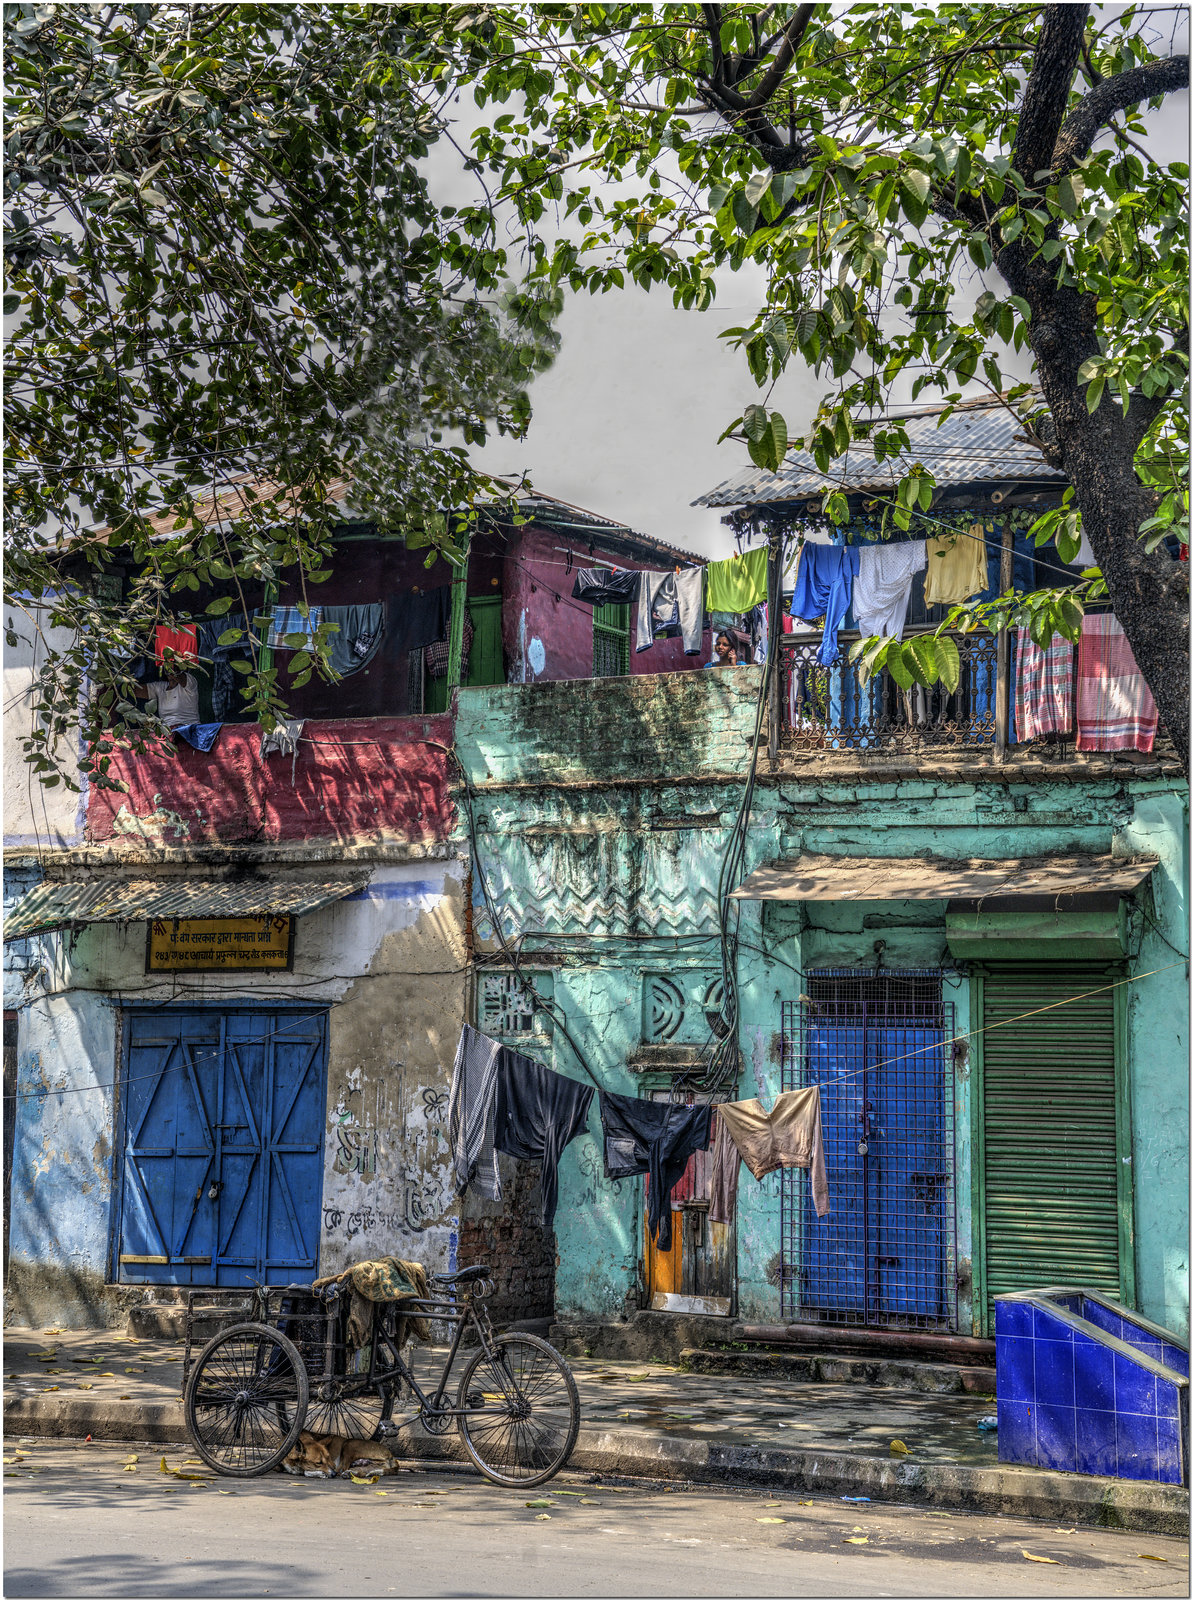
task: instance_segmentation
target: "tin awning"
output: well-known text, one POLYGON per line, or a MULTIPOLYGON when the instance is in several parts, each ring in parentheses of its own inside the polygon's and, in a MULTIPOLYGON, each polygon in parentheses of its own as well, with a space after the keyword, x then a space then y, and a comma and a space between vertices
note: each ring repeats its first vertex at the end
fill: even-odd
POLYGON ((4 942, 90 923, 149 921, 162 918, 215 918, 308 914, 353 893, 367 882, 367 873, 321 880, 258 876, 222 880, 197 878, 123 879, 42 882, 25 894, 4 919, 4 942))
POLYGON ((805 900, 981 900, 1027 896, 1062 896, 1086 894, 1127 893, 1137 888, 1157 863, 1154 859, 1120 859, 1109 856, 1057 856, 1005 859, 888 858, 806 855, 796 860, 775 862, 758 869, 730 896, 735 899, 792 901, 805 900))

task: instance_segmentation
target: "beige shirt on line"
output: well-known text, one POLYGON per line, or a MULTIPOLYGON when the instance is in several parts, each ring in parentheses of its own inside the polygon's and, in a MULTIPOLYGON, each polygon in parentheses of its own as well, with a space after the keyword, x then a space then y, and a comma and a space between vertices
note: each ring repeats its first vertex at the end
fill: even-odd
POLYGON ((826 1215, 829 1209, 828 1188, 823 1143, 819 1087, 780 1094, 768 1114, 757 1099, 717 1105, 716 1112, 753 1176, 759 1178, 776 1169, 789 1166, 809 1169, 812 1194, 818 1217, 826 1215))

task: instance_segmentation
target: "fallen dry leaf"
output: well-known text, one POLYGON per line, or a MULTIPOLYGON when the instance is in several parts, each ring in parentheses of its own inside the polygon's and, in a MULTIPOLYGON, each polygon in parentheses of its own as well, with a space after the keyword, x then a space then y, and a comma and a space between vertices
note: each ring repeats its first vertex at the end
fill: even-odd
POLYGON ((126 1464, 123 1469, 126 1472, 130 1472, 134 1473, 138 1471, 138 1467, 134 1464, 126 1464))
POLYGON ((375 1494, 380 1497, 385 1497, 389 1495, 389 1491, 374 1491, 375 1494))
POLYGON ((554 1506, 553 1500, 545 1498, 541 1498, 525 1502, 526 1507, 530 1509, 554 1506))
POLYGON ((582 1505, 598 1507, 603 1503, 589 1498, 581 1498, 580 1503, 582 1505))
POLYGON ((351 1481, 356 1484, 370 1486, 374 1484, 378 1481, 378 1476, 359 1476, 355 1474, 351 1474, 351 1481))
POLYGON ((550 1513, 538 1513, 535 1518, 535 1520, 551 1520, 550 1513))
POLYGON ((60 1386, 56 1385, 48 1386, 42 1389, 42 1392, 49 1393, 58 1392, 60 1386))
POLYGON ((892 1456, 909 1456, 911 1452, 908 1446, 902 1441, 898 1439, 894 1439, 890 1441, 889 1449, 892 1456))
POLYGON ((782 1517, 766 1516, 754 1518, 757 1523, 778 1524, 785 1523, 786 1519, 782 1517))
POLYGON ((81 1390, 89 1390, 93 1388, 94 1384, 90 1382, 85 1382, 77 1385, 76 1387, 81 1390))
POLYGON ((1137 1558, 1167 1563, 1168 1558, 1157 1555, 1139 1552, 1137 1558))
POLYGON ((847 1537, 842 1541, 844 1542, 856 1545, 860 1545, 868 1543, 868 1536, 861 1537, 847 1537))
POLYGON ((1061 1564, 1052 1558, 1037 1556, 1024 1549, 1020 1552, 1024 1558, 1036 1563, 1055 1564, 1061 1564))

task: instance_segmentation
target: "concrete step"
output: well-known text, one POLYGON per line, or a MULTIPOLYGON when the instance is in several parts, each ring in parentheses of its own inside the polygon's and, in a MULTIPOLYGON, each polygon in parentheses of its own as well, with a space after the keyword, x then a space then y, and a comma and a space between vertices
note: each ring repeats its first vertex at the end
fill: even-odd
MULTIPOLYGON (((186 1303, 160 1303, 152 1302, 130 1308, 127 1332, 139 1339, 183 1343, 186 1336, 186 1303)), ((191 1342, 199 1347, 225 1328, 253 1317, 252 1299, 237 1297, 224 1306, 205 1306, 195 1314, 191 1342)))
POLYGON ((860 1384, 930 1393, 996 1394, 996 1377, 994 1369, 848 1354, 816 1352, 807 1354, 761 1350, 737 1351, 689 1348, 680 1352, 680 1370, 717 1377, 767 1379, 773 1381, 860 1384))

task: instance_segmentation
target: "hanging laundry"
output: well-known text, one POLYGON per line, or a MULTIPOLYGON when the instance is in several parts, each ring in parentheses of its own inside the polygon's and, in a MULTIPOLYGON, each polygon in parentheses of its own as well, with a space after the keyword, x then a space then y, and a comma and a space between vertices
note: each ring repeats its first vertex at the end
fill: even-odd
POLYGON ((233 712, 243 703, 238 693, 240 675, 233 670, 232 662, 236 660, 251 661, 252 650, 247 637, 248 624, 243 612, 205 621, 198 626, 197 634, 199 658, 209 664, 209 688, 212 717, 222 722, 230 720, 233 712), (227 645, 220 645, 220 638, 235 630, 240 630, 240 639, 227 645))
POLYGON ((629 603, 637 598, 641 573, 635 570, 613 570, 598 568, 577 570, 571 598, 594 605, 629 603))
POLYGON ((988 582, 988 558, 983 525, 974 524, 966 532, 926 539, 926 578, 924 599, 927 605, 952 605, 960 603, 985 590, 988 582))
POLYGON ((296 761, 298 750, 298 743, 304 727, 304 719, 281 720, 274 729, 263 734, 260 746, 260 755, 262 759, 272 754, 279 753, 292 756, 296 761))
POLYGON ((828 1186, 824 1154, 819 1087, 779 1094, 771 1111, 767 1113, 757 1099, 719 1105, 716 1113, 724 1120, 742 1158, 756 1179, 782 1167, 809 1168, 812 1195, 818 1216, 824 1216, 829 1210, 828 1186))
POLYGON ((193 662, 198 656, 198 631, 196 625, 184 625, 176 627, 164 625, 157 625, 154 634, 154 645, 155 657, 159 665, 165 665, 165 651, 171 650, 177 662, 193 662))
POLYGON ((675 572, 641 571, 638 599, 636 650, 642 652, 654 644, 656 629, 676 622, 682 634, 685 653, 691 655, 701 654, 704 625, 702 568, 692 567, 675 572))
POLYGON ((707 567, 707 609, 744 614, 767 598, 767 574, 768 546, 762 545, 721 561, 709 563, 707 567))
POLYGON ((279 649, 301 648, 285 644, 285 638, 300 635, 308 642, 313 639, 322 619, 322 607, 313 605, 308 608, 308 616, 303 617, 297 606, 285 606, 275 605, 269 617, 269 629, 266 642, 270 648, 279 649))
POLYGON ((859 564, 853 587, 852 606, 857 627, 863 637, 880 636, 902 639, 914 574, 923 569, 926 561, 925 541, 916 540, 895 544, 867 544, 859 547, 859 564))
POLYGON ((390 660, 449 637, 451 585, 442 585, 418 594, 406 591, 388 597, 385 602, 383 649, 386 659, 390 660))
POLYGON ((605 1173, 611 1181, 648 1173, 647 1220, 659 1251, 671 1249, 671 1191, 681 1178, 692 1152, 709 1147, 712 1110, 710 1105, 685 1106, 634 1098, 601 1090, 600 1111, 604 1140, 605 1173))
POLYGON ((1074 649, 1072 642, 1056 635, 1047 649, 1040 648, 1031 638, 1027 629, 1020 626, 1017 630, 1014 704, 1016 741, 1026 742, 1048 734, 1065 734, 1072 729, 1074 701, 1073 663, 1074 649))
POLYGON ((837 634, 852 601, 853 588, 859 565, 859 552, 856 547, 825 545, 805 542, 802 548, 790 608, 790 616, 811 623, 823 616, 823 637, 816 659, 823 665, 832 665, 839 657, 837 634))
POLYGON ((1151 691, 1139 671, 1132 650, 1117 618, 1103 613, 1084 617, 1078 655, 1076 711, 1078 750, 1111 751, 1132 749, 1147 753, 1153 749, 1159 716, 1151 691))
POLYGON ((378 602, 362 605, 322 607, 322 623, 334 625, 338 631, 331 634, 328 646, 329 665, 340 678, 345 678, 360 670, 372 660, 380 646, 384 629, 384 606, 378 602))
POLYGON ((508 1048, 502 1048, 499 1060, 493 1143, 496 1150, 518 1159, 537 1161, 541 1164, 542 1224, 552 1224, 558 1199, 558 1163, 567 1144, 584 1130, 594 1089, 553 1071, 508 1048))
MULTIPOLYGON (((437 641, 425 647, 425 664, 428 672, 434 679, 446 676, 449 668, 450 646, 449 638, 437 641)), ((463 625, 460 676, 461 683, 467 678, 470 660, 470 649, 474 636, 474 627, 470 615, 465 614, 463 625)))
POLYGON ((730 1225, 734 1219, 741 1156, 725 1119, 717 1113, 714 1117, 711 1150, 711 1175, 709 1221, 730 1225))
POLYGON ((195 749, 203 753, 208 753, 216 741, 223 725, 220 721, 205 723, 192 723, 175 726, 173 730, 176 736, 183 740, 195 749))
POLYGON ((449 1093, 448 1114, 448 1137, 457 1190, 461 1194, 469 1187, 488 1200, 501 1200, 502 1192, 494 1140, 494 1131, 500 1045, 465 1023, 458 1043, 449 1093))

